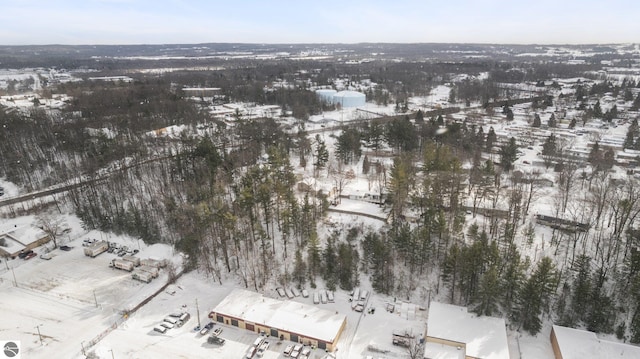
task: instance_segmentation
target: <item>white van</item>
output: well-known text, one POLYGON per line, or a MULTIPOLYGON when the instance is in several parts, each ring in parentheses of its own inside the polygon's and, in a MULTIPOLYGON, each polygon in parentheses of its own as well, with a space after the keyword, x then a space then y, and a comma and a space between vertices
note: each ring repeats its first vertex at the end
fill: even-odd
POLYGON ((187 322, 190 318, 190 313, 186 312, 179 317, 180 322, 183 324, 187 322))
POLYGON ((359 287, 358 287, 354 289, 352 297, 352 301, 358 301, 360 298, 360 291, 359 287))
POLYGON ((253 346, 257 348, 258 347, 264 342, 265 338, 263 337, 259 337, 254 341, 253 346))

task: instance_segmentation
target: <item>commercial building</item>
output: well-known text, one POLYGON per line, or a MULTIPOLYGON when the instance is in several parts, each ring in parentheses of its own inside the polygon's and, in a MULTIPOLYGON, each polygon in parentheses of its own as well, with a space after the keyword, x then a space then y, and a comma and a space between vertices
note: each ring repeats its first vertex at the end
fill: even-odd
POLYGON ((505 322, 503 319, 476 315, 468 312, 466 307, 452 305, 435 302, 430 302, 429 315, 427 325, 427 334, 424 358, 435 359, 510 359, 505 322))
POLYGON ((623 359, 640 358, 640 347, 632 345, 601 340, 592 332, 570 328, 554 325, 551 332, 550 338, 555 358, 560 359, 604 358, 616 358, 623 359))
POLYGON ((282 301, 266 297, 259 293, 240 289, 235 289, 210 312, 209 316, 212 320, 258 333, 263 333, 267 335, 308 345, 313 345, 321 349, 333 351, 337 341, 346 324, 346 316, 337 312, 321 309, 315 306, 293 301, 282 301))
POLYGON ((15 258, 22 251, 32 249, 42 245, 50 241, 50 237, 42 230, 29 224, 20 223, 12 221, 10 221, 0 224, 0 257, 8 257, 15 258))

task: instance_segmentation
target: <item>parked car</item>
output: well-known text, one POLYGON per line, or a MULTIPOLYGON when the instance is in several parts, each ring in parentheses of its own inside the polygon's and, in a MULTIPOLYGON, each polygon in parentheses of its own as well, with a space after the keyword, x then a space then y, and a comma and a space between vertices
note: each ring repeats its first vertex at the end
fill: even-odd
POLYGON ((28 260, 32 258, 37 256, 38 255, 34 252, 32 251, 23 258, 26 260, 28 260))
POLYGON ((18 258, 23 259, 24 259, 29 255, 32 253, 34 253, 33 250, 28 250, 24 251, 24 250, 18 254, 18 258))
POLYGON ((211 344, 220 345, 224 345, 225 341, 225 339, 215 336, 209 336, 207 340, 208 343, 211 344))
POLYGON ((167 328, 161 325, 159 325, 154 327, 154 331, 161 333, 165 333, 167 330, 167 328))
POLYGON ((203 328, 199 329, 201 335, 205 335, 213 328, 215 323, 213 322, 208 322, 203 328))
POLYGON ((223 331, 224 330, 220 327, 219 327, 215 329, 211 335, 214 336, 219 336, 223 331))
POLYGON ((293 350, 293 346, 292 345, 288 345, 285 349, 284 352, 285 356, 289 356, 293 350))
POLYGON ((303 346, 300 344, 298 344, 294 346, 293 350, 290 355, 293 358, 298 358, 298 355, 299 357, 301 350, 302 352, 303 346))
POLYGON ((171 329, 175 327, 175 325, 171 323, 164 321, 161 324, 160 322, 160 326, 162 326, 168 329, 171 329))
POLYGON ((73 249, 73 247, 65 245, 63 245, 59 247, 60 250, 67 251, 71 251, 69 250, 73 249))
POLYGON ((86 247, 90 246, 96 242, 96 240, 94 239, 86 239, 84 240, 83 241, 82 246, 85 246, 86 247))
POLYGON ((53 253, 49 252, 50 253, 45 253, 41 255, 40 256, 41 259, 48 260, 52 259, 55 255, 53 253))

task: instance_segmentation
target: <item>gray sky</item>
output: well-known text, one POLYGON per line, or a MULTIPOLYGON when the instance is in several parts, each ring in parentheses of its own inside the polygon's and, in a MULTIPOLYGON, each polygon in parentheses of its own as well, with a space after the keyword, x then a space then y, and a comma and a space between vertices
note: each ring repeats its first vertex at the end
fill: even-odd
POLYGON ((383 1, 375 0, 245 0, 208 1, 164 0, 15 0, 3 2, 0 14, 0 45, 53 44, 144 44, 227 42, 273 43, 441 42, 540 44, 619 43, 640 42, 640 2, 628 0, 595 1, 591 0, 539 0, 535 1, 507 0, 394 0, 383 1))

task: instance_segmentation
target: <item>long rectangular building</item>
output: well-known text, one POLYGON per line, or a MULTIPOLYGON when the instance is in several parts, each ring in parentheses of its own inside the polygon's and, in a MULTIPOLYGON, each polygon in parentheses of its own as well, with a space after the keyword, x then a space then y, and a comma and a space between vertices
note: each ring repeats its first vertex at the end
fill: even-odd
POLYGON ((217 322, 238 327, 258 333, 265 333, 271 336, 308 345, 314 345, 319 348, 333 351, 337 341, 346 324, 346 315, 333 311, 322 309, 315 306, 293 301, 282 301, 266 297, 259 293, 240 289, 235 289, 210 312, 209 317, 217 322))

